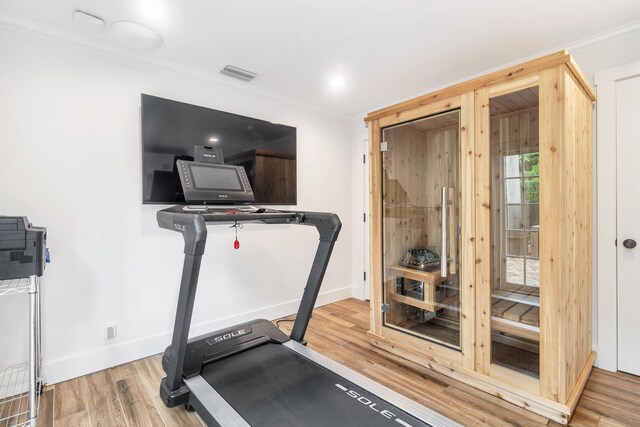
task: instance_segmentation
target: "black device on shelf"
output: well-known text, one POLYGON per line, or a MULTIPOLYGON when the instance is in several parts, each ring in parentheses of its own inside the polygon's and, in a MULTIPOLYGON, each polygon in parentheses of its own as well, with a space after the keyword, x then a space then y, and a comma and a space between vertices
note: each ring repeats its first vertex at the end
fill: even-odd
POLYGON ((254 195, 244 168, 239 166, 177 160, 177 166, 186 202, 215 203, 231 203, 254 202, 254 195))
POLYGON ((0 280, 24 278, 31 276, 42 276, 45 268, 46 260, 46 228, 33 226, 25 216, 0 216, 0 280))

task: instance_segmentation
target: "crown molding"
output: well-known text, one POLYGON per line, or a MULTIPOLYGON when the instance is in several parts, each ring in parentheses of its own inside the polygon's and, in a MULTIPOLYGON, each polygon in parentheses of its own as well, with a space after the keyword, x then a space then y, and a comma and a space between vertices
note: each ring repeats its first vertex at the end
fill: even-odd
POLYGON ((160 68, 230 87, 267 100, 281 102, 335 119, 351 121, 351 117, 312 103, 304 102, 276 92, 251 86, 246 83, 234 82, 215 73, 201 70, 193 67, 189 67, 170 61, 159 60, 143 53, 135 54, 113 46, 109 46, 103 42, 86 38, 66 30, 62 30, 49 25, 15 15, 0 11, 0 28, 10 30, 45 40, 61 43, 92 53, 96 53, 108 57, 160 68))
POLYGON ((577 53, 591 47, 617 38, 621 38, 629 34, 640 31, 640 20, 639 20, 597 34, 566 45, 565 49, 571 53, 577 53))

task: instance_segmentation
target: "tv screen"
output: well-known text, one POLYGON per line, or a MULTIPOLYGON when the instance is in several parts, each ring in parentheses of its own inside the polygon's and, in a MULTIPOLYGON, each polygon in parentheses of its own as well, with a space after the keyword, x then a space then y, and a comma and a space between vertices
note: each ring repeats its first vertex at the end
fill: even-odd
POLYGON ((196 146, 214 147, 220 150, 225 164, 244 166, 253 190, 256 204, 272 204, 295 205, 297 199, 296 170, 296 128, 271 122, 148 95, 142 94, 142 118, 143 204, 178 204, 185 203, 176 164, 176 160, 194 160, 196 146))

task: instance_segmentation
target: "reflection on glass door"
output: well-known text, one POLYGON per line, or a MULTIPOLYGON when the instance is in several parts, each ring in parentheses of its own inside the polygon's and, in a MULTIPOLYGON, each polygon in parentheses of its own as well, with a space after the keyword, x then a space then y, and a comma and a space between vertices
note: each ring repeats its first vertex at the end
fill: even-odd
POLYGON ((382 157, 383 191, 383 269, 385 313, 384 318, 385 325, 456 349, 460 349, 460 299, 459 295, 460 245, 459 211, 460 207, 459 167, 460 161, 460 110, 455 110, 383 129, 382 133, 383 149, 382 157))
POLYGON ((492 331, 491 362, 535 377, 539 377, 539 297, 540 283, 539 238, 540 231, 539 216, 539 151, 538 128, 538 87, 533 87, 490 99, 491 165, 491 208, 492 286, 491 299, 492 331))

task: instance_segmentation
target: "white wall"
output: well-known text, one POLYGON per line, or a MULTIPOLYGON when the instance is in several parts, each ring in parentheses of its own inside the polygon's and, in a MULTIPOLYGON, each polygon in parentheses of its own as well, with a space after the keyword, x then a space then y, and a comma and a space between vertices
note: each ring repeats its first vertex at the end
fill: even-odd
MULTIPOLYGON (((0 192, 0 215, 27 215, 33 224, 47 227, 52 259, 43 281, 43 304, 45 372, 48 382, 55 382, 162 351, 168 343, 173 321, 182 261, 182 236, 158 228, 155 218, 159 206, 141 206, 140 92, 292 125, 298 128, 298 209, 337 212, 344 225, 325 278, 321 299, 324 303, 352 296, 352 260, 351 125, 350 121, 206 79, 85 49, 71 44, 0 28, 0 192), (104 344, 104 328, 117 323, 118 333, 116 343, 104 344)), ((239 232, 241 250, 232 250, 233 232, 226 226, 210 228, 193 320, 195 333, 260 316, 271 318, 295 312, 319 238, 312 227, 280 226, 269 227, 251 224, 239 232)), ((16 325, 0 320, 0 348, 12 348, 9 340, 16 325)), ((17 318, 21 307, 0 300, 0 317, 17 318)), ((1 351, 0 366, 18 357, 15 351, 1 351)))

